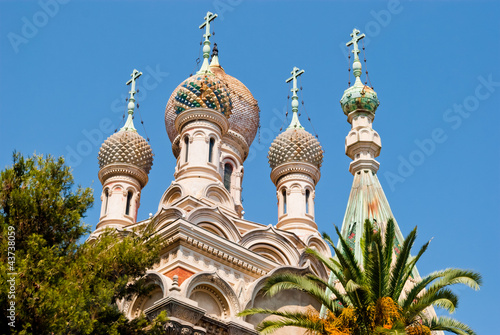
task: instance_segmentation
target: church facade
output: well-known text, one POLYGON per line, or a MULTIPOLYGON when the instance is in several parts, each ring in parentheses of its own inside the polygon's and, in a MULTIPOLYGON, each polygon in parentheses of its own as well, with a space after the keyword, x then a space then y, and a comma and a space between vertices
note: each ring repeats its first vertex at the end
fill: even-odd
MULTIPOLYGON (((95 238, 103 229, 112 228, 126 231, 151 225, 165 243, 160 262, 147 272, 148 279, 153 288, 151 295, 119 302, 119 308, 131 319, 143 313, 152 318, 165 309, 170 319, 166 334, 257 334, 254 328, 265 316, 236 317, 238 313, 247 308, 257 307, 273 309, 286 308, 302 309, 311 306, 320 309, 316 302, 303 293, 282 293, 270 299, 259 292, 266 279, 276 272, 313 273, 326 279, 329 275, 321 264, 305 252, 306 248, 314 248, 329 256, 330 250, 318 231, 314 214, 315 185, 320 181, 323 150, 317 139, 303 128, 298 117, 297 77, 304 72, 294 67, 290 80, 292 84, 292 122, 274 141, 268 153, 272 181, 276 186, 278 223, 266 226, 245 219, 241 198, 244 163, 259 126, 259 105, 245 85, 225 72, 219 61, 216 46, 212 51, 210 39, 210 23, 217 15, 208 12, 200 28, 204 29, 203 62, 199 71, 182 82, 172 93, 165 110, 165 126, 177 161, 173 180, 160 199, 157 212, 146 220, 138 221, 137 216, 142 190, 148 182, 148 175, 153 163, 152 148, 133 126, 135 84, 141 73, 135 69, 128 83, 131 87, 128 108, 128 119, 124 126, 104 142, 99 153, 99 178, 102 184, 100 220, 91 238, 95 238)), ((352 127, 346 139, 346 153, 353 161, 350 166, 354 181, 342 228, 357 254, 364 220, 370 218, 382 229, 392 213, 376 175, 379 165, 376 160, 381 148, 380 137, 371 126, 379 103, 375 91, 360 82, 361 66, 357 53, 357 41, 363 36, 354 30, 352 35, 354 48, 353 72, 357 80, 344 94, 340 103, 352 127)), ((281 329, 276 334, 304 334, 301 329, 281 329)), ((397 240, 403 240, 398 227, 397 240)))

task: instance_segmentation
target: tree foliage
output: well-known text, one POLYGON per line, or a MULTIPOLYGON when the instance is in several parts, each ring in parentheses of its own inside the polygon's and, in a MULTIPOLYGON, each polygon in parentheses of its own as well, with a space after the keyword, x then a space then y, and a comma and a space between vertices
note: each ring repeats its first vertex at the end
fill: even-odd
POLYGON ((458 297, 449 287, 459 283, 478 290, 482 280, 480 274, 472 271, 457 269, 449 269, 438 271, 418 280, 412 278, 416 264, 429 245, 428 241, 413 258, 410 252, 416 239, 416 228, 406 237, 399 252, 394 252, 395 225, 392 219, 388 221, 385 233, 374 231, 371 222, 367 219, 362 242, 361 265, 336 226, 336 231, 339 238, 339 247, 335 246, 330 237, 324 233, 324 237, 335 251, 335 257, 327 258, 314 249, 306 250, 324 264, 335 275, 336 283, 328 282, 312 274, 301 276, 290 273, 282 273, 271 276, 263 287, 264 294, 272 296, 284 290, 301 290, 313 297, 327 309, 321 318, 320 312, 313 309, 302 312, 284 312, 254 308, 243 311, 240 315, 267 314, 278 316, 280 318, 265 321, 259 325, 259 330, 264 334, 268 334, 281 327, 290 326, 305 328, 315 334, 334 334, 339 335, 362 334, 429 334, 436 329, 463 335, 474 335, 474 331, 466 325, 448 317, 431 317, 428 313, 428 307, 435 306, 453 313, 458 304, 458 297))
POLYGON ((0 243, 0 284, 1 328, 19 334, 158 334, 166 321, 166 315, 162 314, 152 322, 143 317, 130 321, 119 310, 116 304, 117 299, 129 298, 135 294, 149 294, 144 277, 147 269, 152 267, 158 260, 161 243, 148 227, 139 231, 128 230, 107 230, 86 243, 78 244, 78 240, 89 232, 89 227, 81 221, 93 202, 92 189, 74 186, 72 174, 62 158, 35 156, 26 158, 16 152, 13 157, 13 165, 0 173, 0 228, 2 233, 0 243), (15 307, 15 328, 5 313, 13 300, 15 307), (9 246, 12 247, 12 240, 15 242, 15 262, 9 262, 9 246), (11 286, 12 278, 15 278, 15 294, 13 299, 11 286), (15 239, 9 239, 9 232, 14 232, 15 239))

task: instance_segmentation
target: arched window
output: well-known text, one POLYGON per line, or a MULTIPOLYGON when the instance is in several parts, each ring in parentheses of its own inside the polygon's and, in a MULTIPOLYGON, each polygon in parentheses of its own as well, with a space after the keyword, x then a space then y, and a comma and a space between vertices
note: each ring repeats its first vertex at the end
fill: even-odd
POLYGON ((128 191, 127 196, 127 198, 125 212, 126 215, 130 215, 130 211, 132 196, 133 195, 132 191, 128 191))
POLYGON ((188 162, 189 146, 189 138, 187 135, 184 139, 184 144, 185 150, 184 148, 185 154, 185 162, 188 162))
POLYGON ((108 213, 107 212, 108 203, 109 199, 109 191, 107 187, 104 191, 104 214, 108 213))
POLYGON ((224 187, 229 191, 230 191, 231 185, 231 179, 233 171, 233 168, 231 164, 230 163, 226 163, 224 167, 224 187))
POLYGON ((214 138, 210 138, 209 147, 208 162, 212 163, 213 161, 213 152, 215 143, 215 139, 214 138))
POLYGON ((310 191, 307 189, 305 193, 305 199, 306 213, 309 213, 309 205, 310 191))
POLYGON ((286 214, 287 212, 287 200, 286 189, 284 189, 282 190, 283 206, 283 214, 286 214))

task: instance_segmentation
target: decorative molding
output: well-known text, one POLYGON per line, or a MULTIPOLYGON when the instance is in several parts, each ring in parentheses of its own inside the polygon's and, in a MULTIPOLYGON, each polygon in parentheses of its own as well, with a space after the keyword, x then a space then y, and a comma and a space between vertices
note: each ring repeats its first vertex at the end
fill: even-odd
POLYGON ((141 169, 131 164, 126 164, 116 163, 114 164, 110 164, 104 167, 99 171, 98 176, 99 179, 103 185, 106 183, 109 178, 117 176, 121 177, 126 176, 132 177, 132 178, 140 183, 140 188, 142 188, 147 184, 148 180, 148 175, 141 169))

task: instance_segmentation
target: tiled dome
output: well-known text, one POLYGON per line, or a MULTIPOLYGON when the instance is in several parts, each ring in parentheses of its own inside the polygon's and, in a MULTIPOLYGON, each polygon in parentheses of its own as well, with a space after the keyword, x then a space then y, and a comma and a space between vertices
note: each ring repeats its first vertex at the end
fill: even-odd
POLYGON ((321 166, 323 159, 323 150, 318 140, 312 135, 300 127, 299 129, 288 129, 276 138, 271 145, 268 155, 269 163, 271 168, 274 168, 282 164, 292 162, 304 162, 312 164, 319 168, 321 166))
POLYGON ((188 78, 175 89, 168 102, 165 113, 165 123, 170 140, 173 141, 178 134, 174 124, 176 116, 180 113, 191 108, 207 108, 216 110, 228 117, 230 116, 233 108, 229 90, 225 82, 218 77, 210 73, 205 74, 196 74, 188 78))
MULTIPOLYGON (((219 80, 227 85, 232 103, 232 110, 229 119, 229 129, 234 131, 243 136, 249 147, 254 139, 258 129, 259 121, 259 108, 257 102, 252 95, 246 86, 237 79, 225 73, 223 69, 219 66, 211 66, 210 69, 219 80)), ((174 125, 177 114, 175 108, 175 99, 178 89, 183 85, 181 84, 173 93, 168 102, 165 113, 165 125, 170 141, 174 141, 178 133, 174 125)))
POLYGON ((356 110, 361 109, 365 110, 374 114, 380 103, 377 96, 376 92, 370 87, 362 84, 360 80, 356 80, 355 84, 347 89, 345 91, 340 101, 342 109, 346 115, 356 110))
POLYGON ((116 133, 115 133, 105 140, 100 149, 98 155, 98 161, 101 169, 107 165, 115 163, 132 164, 142 169, 146 173, 148 174, 153 164, 153 155, 151 147, 144 138, 135 131, 128 131, 122 130, 116 133))

